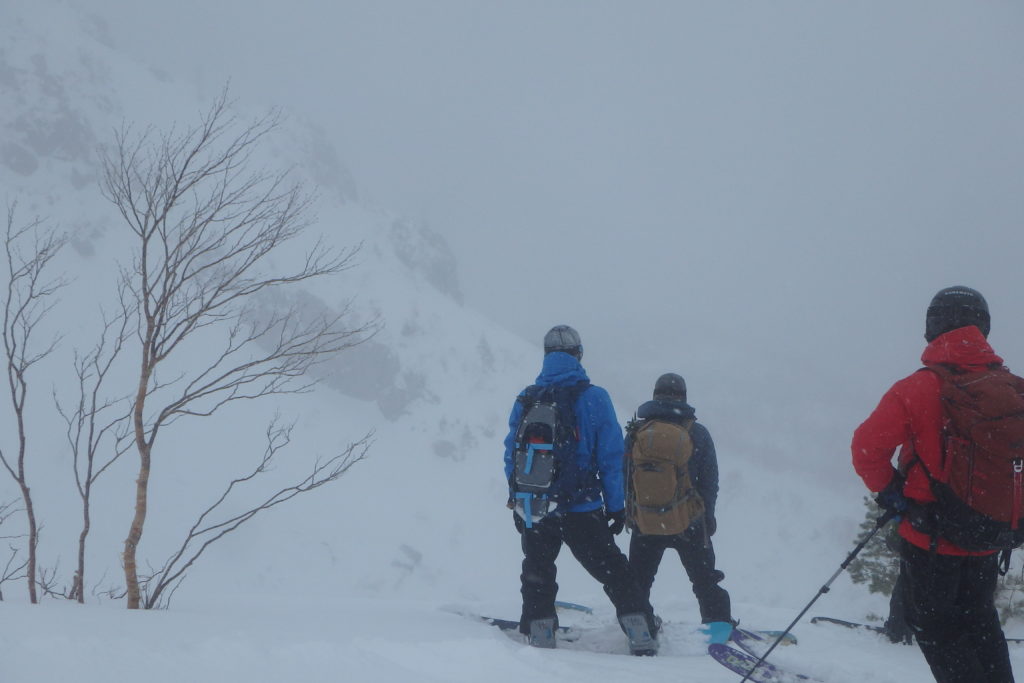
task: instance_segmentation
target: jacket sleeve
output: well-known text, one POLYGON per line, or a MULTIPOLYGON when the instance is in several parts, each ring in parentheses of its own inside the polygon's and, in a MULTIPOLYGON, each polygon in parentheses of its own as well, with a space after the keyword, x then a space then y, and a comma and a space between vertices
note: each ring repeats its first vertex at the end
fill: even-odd
POLYGON ((897 383, 883 396, 878 405, 868 418, 855 430, 851 444, 852 460, 855 470, 870 491, 879 492, 889 484, 893 470, 892 458, 897 448, 906 442, 911 431, 911 415, 907 405, 901 396, 901 383, 897 383))
POLYGON ((694 486, 703 499, 707 516, 714 518, 719 486, 719 472, 715 447, 709 431, 702 425, 695 422, 690 431, 694 449, 690 469, 694 486))
POLYGON ((624 499, 624 504, 630 504, 635 498, 635 491, 632 490, 631 473, 630 469, 632 457, 631 455, 634 439, 627 426, 624 437, 623 446, 622 471, 623 475, 624 499))
POLYGON ((624 449, 623 433, 618 421, 610 398, 604 388, 593 386, 583 396, 589 400, 590 431, 594 440, 592 446, 600 479, 605 508, 610 512, 617 512, 625 508, 624 490, 624 449))

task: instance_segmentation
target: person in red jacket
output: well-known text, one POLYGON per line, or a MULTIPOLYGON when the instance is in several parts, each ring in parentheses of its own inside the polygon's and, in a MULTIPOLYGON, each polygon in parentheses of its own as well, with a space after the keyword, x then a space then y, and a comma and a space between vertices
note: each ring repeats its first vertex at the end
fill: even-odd
MULTIPOLYGON (((908 622, 938 683, 1013 683, 1013 675, 1008 650, 994 602, 999 560, 995 552, 968 552, 947 540, 915 529, 906 516, 899 524, 901 538, 899 588, 903 590, 908 622)), ((882 507, 902 513, 910 506, 936 501, 921 463, 931 472, 942 472, 943 454, 943 410, 940 401, 940 379, 935 372, 918 371, 898 381, 885 394, 875 410, 855 431, 851 445, 853 466, 882 507), (898 447, 897 467, 891 462, 898 447)), ((987 342, 991 321, 986 300, 978 291, 960 286, 940 290, 927 309, 925 337, 928 344, 920 358, 925 366, 947 365, 964 370, 979 370, 1003 363, 987 342)))

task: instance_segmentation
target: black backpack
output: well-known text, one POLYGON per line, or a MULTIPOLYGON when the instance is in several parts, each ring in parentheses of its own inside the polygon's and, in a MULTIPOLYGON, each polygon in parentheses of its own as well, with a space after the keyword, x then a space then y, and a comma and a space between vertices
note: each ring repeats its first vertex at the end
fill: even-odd
POLYGON ((528 529, 561 505, 567 505, 581 485, 581 472, 577 464, 576 451, 579 438, 576 421, 575 404, 580 395, 591 385, 584 381, 570 386, 529 386, 517 399, 522 407, 520 422, 516 430, 513 454, 513 471, 510 485, 514 499, 514 509, 528 529))

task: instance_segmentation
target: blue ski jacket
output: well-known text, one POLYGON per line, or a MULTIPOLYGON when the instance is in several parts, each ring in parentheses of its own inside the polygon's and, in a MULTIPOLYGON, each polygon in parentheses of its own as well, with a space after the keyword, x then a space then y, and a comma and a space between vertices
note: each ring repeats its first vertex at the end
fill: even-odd
MULTIPOLYGON (((592 384, 577 399, 575 409, 579 439, 577 447, 577 462, 581 471, 598 474, 598 485, 584 488, 578 491, 568 506, 569 512, 586 512, 600 509, 603 505, 608 512, 617 512, 624 509, 625 502, 623 466, 623 436, 609 394, 601 387, 592 384)), ((535 381, 540 386, 570 386, 589 379, 578 359, 568 353, 556 351, 545 354, 541 373, 535 381)), ((514 466, 513 455, 515 438, 523 408, 517 399, 509 418, 509 432, 505 439, 504 468, 506 480, 511 480, 514 466)))
MULTIPOLYGON (((694 451, 688 466, 693 485, 704 501, 707 517, 715 518, 715 509, 719 487, 719 472, 715 447, 709 431, 701 424, 695 421, 690 430, 694 451)), ((652 400, 644 403, 637 409, 637 418, 642 420, 653 419, 682 424, 689 419, 695 419, 695 409, 684 401, 660 400, 652 400)), ((627 435, 625 447, 627 451, 632 448, 627 435)))

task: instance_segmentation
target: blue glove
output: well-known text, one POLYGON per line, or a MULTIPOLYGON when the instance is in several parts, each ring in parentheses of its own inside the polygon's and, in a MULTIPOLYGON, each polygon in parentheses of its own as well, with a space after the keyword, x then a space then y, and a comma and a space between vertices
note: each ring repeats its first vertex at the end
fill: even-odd
POLYGON ((909 503, 903 492, 905 481, 905 477, 894 468, 891 480, 887 486, 876 495, 876 503, 883 509, 900 514, 904 513, 907 510, 909 503))

